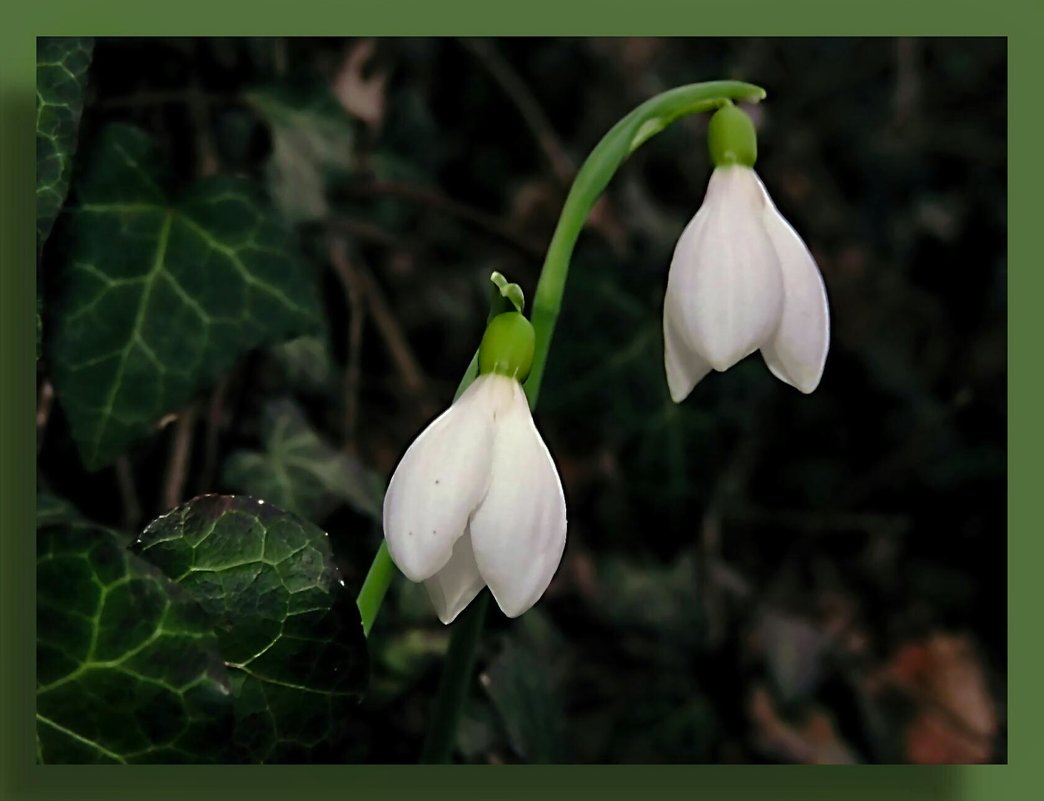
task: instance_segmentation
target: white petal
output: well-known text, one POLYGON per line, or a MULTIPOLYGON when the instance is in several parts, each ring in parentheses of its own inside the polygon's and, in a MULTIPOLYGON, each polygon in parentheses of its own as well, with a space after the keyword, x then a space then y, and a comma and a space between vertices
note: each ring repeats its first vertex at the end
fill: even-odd
POLYGON ((766 203, 764 218, 765 229, 777 253, 782 269, 784 299, 780 325, 771 340, 762 347, 763 358, 774 375, 805 393, 810 393, 819 385, 829 347, 829 309, 825 286, 820 272, 807 246, 776 208, 762 185, 762 190, 766 203))
POLYGON ((668 288, 677 298, 680 331, 688 345, 716 370, 723 371, 762 346, 778 327, 782 308, 783 293, 781 271, 777 256, 763 224, 764 199, 754 170, 740 166, 718 167, 712 175, 703 206, 681 237, 674 254, 668 288))
POLYGON ((664 347, 666 375, 671 398, 676 403, 681 403, 690 393, 694 387, 712 368, 706 361, 688 346, 679 330, 677 304, 672 297, 669 284, 664 311, 664 347))
POLYGON ((485 586, 476 564, 470 534, 466 533, 455 542, 451 558, 444 567, 423 583, 441 622, 447 624, 452 622, 485 586))
POLYGON ((517 384, 513 403, 498 419, 493 452, 492 478, 488 493, 472 517, 470 527, 473 548, 479 571, 505 615, 515 618, 531 607, 545 591, 558 567, 565 547, 567 522, 564 494, 557 470, 546 447, 535 426, 521 387, 517 384))
POLYGON ((478 378, 451 407, 427 427, 411 445, 395 470, 385 496, 383 514, 384 530, 392 560, 410 580, 420 581, 431 577, 449 561, 455 543, 465 532, 468 518, 485 495, 488 486, 492 456, 494 418, 498 405, 504 401, 504 385, 485 376, 478 378))

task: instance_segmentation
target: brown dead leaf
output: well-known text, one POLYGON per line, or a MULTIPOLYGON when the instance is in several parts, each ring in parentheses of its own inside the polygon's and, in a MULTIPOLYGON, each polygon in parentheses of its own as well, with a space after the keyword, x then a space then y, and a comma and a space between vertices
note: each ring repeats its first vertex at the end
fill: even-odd
POLYGON ((622 71, 632 74, 639 74, 647 72, 654 67, 656 59, 661 56, 665 48, 665 40, 654 37, 605 38, 595 37, 586 42, 591 50, 620 65, 622 71))
POLYGON ((830 714, 825 710, 816 706, 810 708, 800 723, 791 722, 782 718, 771 694, 764 687, 755 686, 751 693, 748 705, 748 713, 755 730, 755 742, 758 748, 770 756, 789 762, 807 764, 854 764, 862 761, 840 735, 830 714))
POLYGON ((342 106, 349 114, 365 123, 370 128, 379 129, 385 114, 387 72, 375 72, 366 76, 366 69, 376 50, 376 43, 374 39, 362 39, 354 42, 347 50, 341 66, 333 80, 332 91, 342 106))
POLYGON ((979 737, 974 737, 954 727, 948 717, 931 708, 921 708, 907 726, 904 736, 904 748, 909 761, 916 764, 969 764, 987 762, 991 756, 992 748, 990 741, 979 737))
POLYGON ((919 763, 967 763, 988 761, 993 751, 993 742, 998 730, 997 712, 987 684, 985 672, 974 643, 968 636, 935 632, 924 640, 906 644, 897 652, 885 670, 885 684, 900 689, 916 703, 913 719, 906 728, 904 739, 908 760, 919 763))

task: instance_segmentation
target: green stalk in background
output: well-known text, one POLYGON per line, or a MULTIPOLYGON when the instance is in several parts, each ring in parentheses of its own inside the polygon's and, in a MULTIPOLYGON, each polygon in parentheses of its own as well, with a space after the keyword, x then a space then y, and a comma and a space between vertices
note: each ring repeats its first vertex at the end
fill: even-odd
MULTIPOLYGON (((675 121, 690 114, 717 109, 734 101, 758 102, 766 96, 759 86, 737 81, 714 81, 687 85, 666 91, 641 104, 614 126, 595 147, 578 172, 566 200, 547 253, 534 297, 531 318, 535 333, 535 350, 530 374, 524 386, 531 410, 536 407, 553 333, 561 308, 572 253, 589 213, 619 167, 640 146, 675 121)), ((484 590, 454 628, 421 758, 422 762, 444 762, 450 760, 458 720, 473 671, 489 595, 484 590)), ((369 632, 395 571, 385 543, 381 544, 358 598, 365 632, 369 632)), ((458 397, 475 378, 478 364, 473 358, 454 397, 458 397)), ((509 296, 495 276, 494 280, 505 299, 509 296)))

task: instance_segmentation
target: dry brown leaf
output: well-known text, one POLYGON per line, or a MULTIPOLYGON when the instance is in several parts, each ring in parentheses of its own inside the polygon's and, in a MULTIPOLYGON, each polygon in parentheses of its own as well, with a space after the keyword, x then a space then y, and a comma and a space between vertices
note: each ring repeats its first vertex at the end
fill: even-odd
POLYGON ((906 644, 898 651, 886 669, 887 683, 904 691, 916 702, 917 708, 904 736, 908 760, 920 763, 967 763, 988 761, 993 751, 993 742, 998 730, 997 713, 975 645, 967 635, 934 633, 925 640, 906 644))
POLYGON ((376 42, 372 39, 362 39, 356 41, 348 48, 341 66, 333 80, 332 91, 344 109, 351 115, 360 120, 373 129, 378 129, 383 121, 385 112, 387 72, 375 72, 368 76, 364 73, 376 50, 376 42))
POLYGON ((764 687, 755 686, 751 693, 748 705, 748 713, 755 728, 755 741, 759 749, 776 758, 791 762, 806 764, 854 764, 862 761, 838 733, 832 717, 828 712, 818 707, 812 707, 800 724, 785 720, 780 715, 772 695, 764 687))
POLYGON ((916 764, 969 764, 989 761, 993 749, 989 740, 971 736, 953 726, 951 720, 934 709, 921 707, 907 727, 904 736, 904 748, 909 761, 916 764))

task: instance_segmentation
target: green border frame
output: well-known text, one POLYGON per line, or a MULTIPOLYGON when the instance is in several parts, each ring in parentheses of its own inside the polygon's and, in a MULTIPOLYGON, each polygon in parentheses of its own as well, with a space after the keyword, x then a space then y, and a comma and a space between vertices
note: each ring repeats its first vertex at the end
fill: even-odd
POLYGON ((563 797, 632 798, 637 792, 659 798, 877 799, 1027 799, 1040 796, 1041 772, 1034 759, 1044 752, 1044 688, 1044 647, 1039 636, 1040 570, 1044 546, 1033 526, 1034 454, 1042 446, 1038 414, 1044 403, 1033 336, 1042 336, 1041 315, 1031 304, 1044 294, 1033 243, 1044 161, 1036 151, 1044 132, 1037 76, 1044 74, 1044 7, 1020 0, 881 0, 865 5, 827 0, 735 0, 730 4, 701 4, 693 0, 602 0, 596 4, 541 0, 499 4, 485 0, 299 0, 281 6, 192 0, 152 4, 122 0, 88 3, 71 0, 40 1, 6 14, 0 33, 0 260, 0 615, 0 800, 45 799, 199 798, 376 798, 418 793, 428 798, 461 797, 531 798, 535 792, 563 797), (1010 428, 1009 471, 1009 765, 968 767, 650 766, 409 767, 373 766, 251 767, 46 767, 33 764, 34 659, 33 547, 35 476, 26 466, 34 455, 35 372, 34 265, 35 37, 41 35, 329 35, 334 32, 350 35, 850 35, 989 35, 1009 38, 1009 165, 1009 236, 1010 261, 1023 264, 1009 277, 1009 394, 1010 428))

